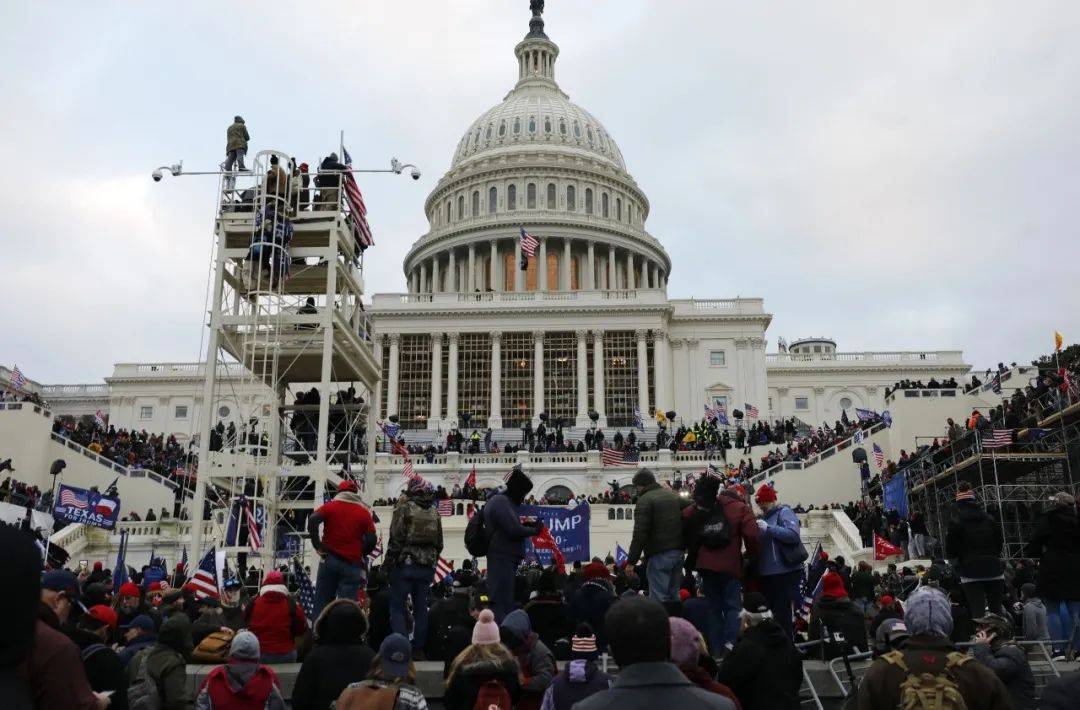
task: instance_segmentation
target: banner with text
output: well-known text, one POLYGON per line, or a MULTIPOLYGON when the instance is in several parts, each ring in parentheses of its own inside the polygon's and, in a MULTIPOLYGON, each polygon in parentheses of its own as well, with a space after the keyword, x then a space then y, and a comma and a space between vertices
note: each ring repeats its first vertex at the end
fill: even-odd
MULTIPOLYGON (((589 534, 591 509, 586 505, 579 505, 572 509, 554 506, 520 506, 521 515, 538 517, 547 526, 565 558, 566 562, 582 561, 587 562, 591 559, 589 534)), ((551 563, 551 550, 534 549, 530 539, 526 544, 526 555, 536 555, 545 566, 551 563)))
POLYGON ((119 498, 103 495, 98 492, 61 484, 59 488, 53 513, 54 518, 73 523, 83 524, 110 530, 114 529, 119 516, 120 506, 119 498))

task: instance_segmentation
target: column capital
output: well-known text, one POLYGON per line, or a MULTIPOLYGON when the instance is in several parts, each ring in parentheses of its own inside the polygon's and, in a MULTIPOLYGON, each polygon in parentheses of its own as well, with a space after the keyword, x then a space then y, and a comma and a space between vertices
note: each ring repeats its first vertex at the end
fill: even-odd
POLYGON ((400 343, 401 337, 401 333, 389 333, 386 337, 391 345, 396 345, 400 343))
POLYGON ((646 338, 648 333, 648 329, 636 329, 635 334, 638 340, 642 340, 646 338))
POLYGON ((501 343, 502 338, 503 334, 502 331, 492 331, 489 335, 493 344, 497 343, 501 343))
POLYGON ((589 331, 585 329, 579 329, 575 331, 576 337, 578 341, 582 341, 587 339, 588 333, 589 331))
POLYGON ((764 350, 766 342, 764 338, 758 337, 751 337, 749 340, 751 349, 758 350, 764 350))
POLYGON ((430 334, 431 342, 433 346, 436 345, 441 346, 442 342, 443 333, 439 332, 435 332, 430 334))
POLYGON ((864 388, 865 392, 869 395, 876 395, 878 390, 878 386, 865 386, 864 388))
POLYGON ((667 340, 668 336, 667 332, 663 330, 654 330, 653 332, 654 342, 658 343, 667 340))
POLYGON ((456 332, 447 332, 446 336, 450 344, 457 344, 459 339, 460 333, 456 332))
POLYGON ((740 338, 742 337, 734 339, 735 346, 737 350, 746 350, 750 343, 750 338, 740 338))
POLYGON ((690 338, 685 341, 687 345, 688 349, 697 349, 699 345, 700 341, 698 338, 690 338))
POLYGON ((535 342, 543 342, 545 335, 545 331, 541 330, 533 330, 532 335, 535 342))
POLYGON ((778 387, 777 390, 777 394, 781 397, 785 396, 789 393, 789 388, 785 387, 778 387))
POLYGON ((686 340, 678 338, 671 339, 671 347, 677 350, 682 348, 686 344, 686 340))
POLYGON ((603 329, 592 329, 592 333, 594 340, 599 340, 602 342, 605 332, 603 329))
POLYGON ((813 393, 818 396, 824 395, 826 391, 826 387, 815 386, 817 387, 813 387, 813 393))

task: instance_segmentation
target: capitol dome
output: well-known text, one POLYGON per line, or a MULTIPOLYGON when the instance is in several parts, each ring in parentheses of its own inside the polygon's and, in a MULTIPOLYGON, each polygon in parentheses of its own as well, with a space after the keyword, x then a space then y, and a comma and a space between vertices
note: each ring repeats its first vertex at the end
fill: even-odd
POLYGON ((483 113, 468 127, 454 150, 449 168, 424 202, 430 230, 414 243, 403 262, 411 293, 426 294, 486 291, 607 291, 665 287, 671 263, 661 244, 644 229, 650 203, 627 170, 621 150, 602 123, 568 98, 556 82, 554 69, 560 48, 545 34, 541 3, 534 2, 529 33, 513 48, 517 62, 517 82, 501 102, 483 113), (523 270, 518 236, 522 228, 539 240, 538 251, 523 270))

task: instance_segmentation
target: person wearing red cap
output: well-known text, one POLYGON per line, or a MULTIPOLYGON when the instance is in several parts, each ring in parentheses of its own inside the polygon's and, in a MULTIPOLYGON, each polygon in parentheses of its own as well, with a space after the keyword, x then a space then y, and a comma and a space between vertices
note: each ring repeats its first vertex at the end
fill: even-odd
POLYGON ((111 692, 110 707, 126 708, 128 704, 126 695, 128 686, 126 670, 117 653, 108 645, 116 631, 118 622, 117 614, 112 608, 102 605, 96 605, 89 608, 85 614, 81 615, 69 634, 80 650, 84 668, 92 690, 99 693, 111 692))
POLYGON ((337 494, 334 499, 320 507, 308 517, 308 531, 312 546, 322 559, 317 572, 313 613, 316 618, 324 607, 335 598, 345 598, 355 600, 364 580, 364 556, 376 543, 376 530, 372 516, 359 494, 356 482, 346 479, 339 484, 337 494))
POLYGON ((820 598, 814 603, 811 612, 808 631, 810 640, 820 640, 824 641, 825 657, 831 659, 854 653, 870 650, 868 642, 865 617, 849 597, 840 574, 830 570, 822 577, 821 584, 822 590, 820 598))
POLYGON ((793 607, 801 603, 800 585, 803 573, 803 564, 808 555, 802 543, 799 519, 789 506, 779 504, 776 491, 771 485, 762 484, 755 493, 755 501, 763 515, 756 521, 760 532, 760 550, 758 558, 758 570, 762 593, 768 601, 776 621, 788 634, 793 634, 793 607))
POLYGON ((604 621, 606 613, 616 600, 610 573, 602 562, 595 560, 582 567, 583 584, 574 591, 569 600, 569 614, 572 621, 577 624, 585 623, 595 630, 598 642, 601 648, 606 647, 607 637, 604 621))
POLYGON ((258 638, 263 663, 285 663, 294 662, 297 656, 295 639, 307 631, 308 623, 303 610, 290 595, 281 572, 274 570, 265 575, 259 595, 249 607, 247 614, 247 627, 258 638))

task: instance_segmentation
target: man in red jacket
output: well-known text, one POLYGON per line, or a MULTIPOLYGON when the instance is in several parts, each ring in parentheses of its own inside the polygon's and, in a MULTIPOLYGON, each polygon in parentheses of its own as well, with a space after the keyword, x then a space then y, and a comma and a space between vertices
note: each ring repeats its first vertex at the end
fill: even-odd
POLYGON ((323 608, 335 598, 357 599, 357 593, 364 580, 364 556, 374 547, 376 540, 374 521, 370 512, 361 499, 355 481, 345 480, 339 484, 338 493, 333 500, 321 506, 309 516, 308 529, 310 540, 316 552, 322 557, 316 579, 313 614, 317 618, 323 608), (318 528, 322 525, 322 536, 318 528))
POLYGON ((289 594, 282 573, 275 570, 266 574, 259 595, 249 607, 247 622, 248 628, 258 639, 263 663, 287 663, 296 661, 295 638, 304 634, 309 627, 302 609, 289 594))
POLYGON ((753 513, 740 494, 739 486, 718 492, 722 480, 717 476, 705 475, 695 487, 693 504, 684 511, 685 538, 688 546, 687 567, 698 571, 701 575, 703 591, 711 611, 708 633, 709 646, 712 653, 719 656, 731 648, 738 637, 742 604, 742 572, 744 555, 756 554, 760 533, 753 513))

